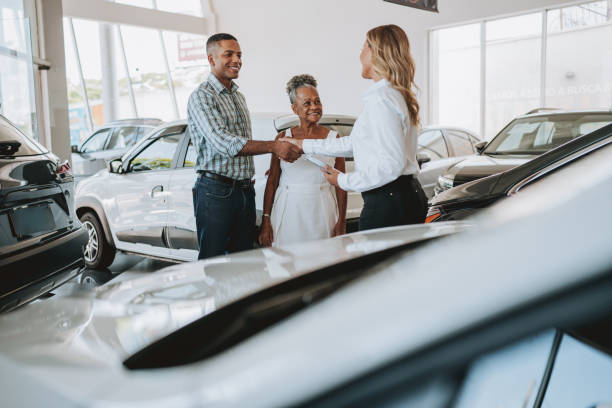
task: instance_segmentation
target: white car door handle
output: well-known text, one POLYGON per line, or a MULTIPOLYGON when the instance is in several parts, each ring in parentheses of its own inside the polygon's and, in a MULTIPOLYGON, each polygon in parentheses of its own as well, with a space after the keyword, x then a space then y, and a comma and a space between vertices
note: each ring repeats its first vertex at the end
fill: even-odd
POLYGON ((155 198, 156 193, 160 193, 163 192, 163 187, 162 185, 158 185, 154 187, 153 188, 151 192, 151 198, 155 198))

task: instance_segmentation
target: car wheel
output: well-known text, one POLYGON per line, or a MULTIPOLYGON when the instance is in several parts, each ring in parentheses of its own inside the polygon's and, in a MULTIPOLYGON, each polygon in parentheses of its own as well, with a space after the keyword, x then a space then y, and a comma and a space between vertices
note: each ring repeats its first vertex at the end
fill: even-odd
POLYGON ((84 253, 85 264, 88 268, 95 269, 103 268, 109 266, 114 260, 116 251, 107 241, 102 228, 100 222, 95 214, 91 212, 85 212, 79 219, 88 233, 88 241, 84 253))

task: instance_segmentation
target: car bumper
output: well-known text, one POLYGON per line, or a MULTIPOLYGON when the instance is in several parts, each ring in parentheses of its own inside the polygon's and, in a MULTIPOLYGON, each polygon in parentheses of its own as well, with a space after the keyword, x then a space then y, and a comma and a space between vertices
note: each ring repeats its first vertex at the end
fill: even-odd
POLYGON ((0 312, 11 310, 40 296, 61 285, 79 274, 84 266, 83 249, 88 240, 88 234, 82 227, 77 230, 69 233, 52 241, 31 249, 14 257, 14 261, 3 264, 0 274, 0 312))

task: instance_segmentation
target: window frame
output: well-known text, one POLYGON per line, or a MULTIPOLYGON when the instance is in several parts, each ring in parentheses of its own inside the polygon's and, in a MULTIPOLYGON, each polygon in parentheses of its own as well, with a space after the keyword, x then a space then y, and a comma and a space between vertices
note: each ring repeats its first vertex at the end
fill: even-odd
POLYGON ((165 137, 178 134, 180 132, 173 131, 176 126, 171 126, 173 127, 165 128, 155 135, 151 136, 140 144, 137 149, 127 156, 123 162, 123 170, 125 174, 133 174, 175 170, 177 167, 178 160, 183 151, 184 137, 184 133, 182 139, 178 143, 171 161, 170 167, 166 169, 153 169, 149 171, 135 172, 131 170, 131 164, 134 158, 135 158, 143 151, 158 140, 165 137))
POLYGON ((99 129, 98 129, 82 142, 78 150, 82 153, 93 153, 106 150, 106 146, 110 137, 114 132, 114 127, 103 127, 99 129), (103 144, 103 148, 98 150, 87 152, 83 150, 85 148, 86 144, 90 142, 95 136, 104 131, 107 131, 107 134, 106 139, 103 144))
MULTIPOLYGON (((542 19, 540 37, 541 50, 540 55, 539 92, 540 106, 545 108, 547 101, 546 87, 548 78, 547 71, 548 49, 547 41, 549 34, 548 17, 550 13, 571 7, 581 6, 593 3, 598 0, 584 0, 557 5, 540 7, 503 15, 446 25, 436 26, 429 29, 427 34, 428 42, 428 78, 427 95, 429 108, 427 112, 428 122, 440 123, 439 118, 433 116, 437 110, 438 99, 436 93, 439 85, 436 81, 437 75, 435 71, 437 67, 437 58, 434 44, 436 44, 435 33, 441 30, 476 24, 481 26, 480 51, 480 74, 481 72, 479 111, 481 113, 479 133, 484 141, 486 126, 487 109, 486 90, 487 69, 486 52, 487 41, 486 34, 486 26, 489 22, 540 13, 542 19)), ((601 24, 585 27, 587 29, 604 25, 611 25, 612 21, 601 24)))

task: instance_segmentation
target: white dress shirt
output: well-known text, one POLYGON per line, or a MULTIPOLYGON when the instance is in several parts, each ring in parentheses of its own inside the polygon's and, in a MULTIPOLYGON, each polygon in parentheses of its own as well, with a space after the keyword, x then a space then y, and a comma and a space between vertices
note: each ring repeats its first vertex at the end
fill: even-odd
POLYGON ((419 169, 416 159, 418 129, 412 125, 406 103, 401 93, 392 87, 386 79, 382 79, 371 86, 366 92, 364 98, 364 109, 355 123, 349 136, 333 139, 304 139, 303 150, 305 154, 319 154, 331 156, 354 157, 355 172, 339 174, 338 183, 343 190, 363 192, 388 184, 403 175, 418 175, 419 169))

